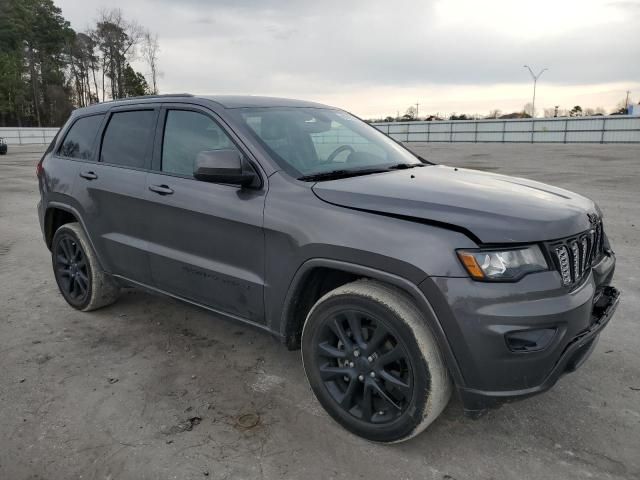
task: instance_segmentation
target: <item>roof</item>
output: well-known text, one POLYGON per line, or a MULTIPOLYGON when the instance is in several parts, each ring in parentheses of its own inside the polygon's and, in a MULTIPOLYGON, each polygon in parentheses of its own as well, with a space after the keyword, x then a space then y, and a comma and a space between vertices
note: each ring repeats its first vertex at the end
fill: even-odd
POLYGON ((213 102, 223 108, 228 109, 254 107, 299 107, 322 108, 335 108, 318 103, 300 100, 261 96, 255 96, 247 95, 243 96, 233 95, 194 95, 186 93, 179 93, 175 94, 151 95, 146 96, 130 97, 98 103, 90 106, 77 109, 73 112, 92 112, 96 113, 105 111, 115 106, 145 103, 160 99, 169 102, 173 101, 198 100, 203 100, 213 102))
POLYGON ((207 99, 215 102, 221 105, 225 108, 267 107, 301 107, 324 108, 334 108, 318 103, 300 100, 274 97, 245 95, 241 96, 237 95, 196 95, 196 97, 207 99))

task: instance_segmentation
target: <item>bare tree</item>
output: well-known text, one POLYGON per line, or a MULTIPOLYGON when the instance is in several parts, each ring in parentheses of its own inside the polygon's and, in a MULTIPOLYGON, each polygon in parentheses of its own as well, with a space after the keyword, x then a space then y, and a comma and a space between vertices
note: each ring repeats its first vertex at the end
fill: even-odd
POLYGON ((533 105, 530 101, 529 103, 526 103, 523 108, 523 112, 531 117, 535 117, 535 113, 533 109, 533 105))
POLYGON ((405 115, 403 115, 402 119, 405 120, 416 120, 417 110, 414 106, 410 106, 406 111, 405 115))
POLYGON ((111 97, 115 99, 124 96, 124 76, 129 60, 135 58, 135 48, 143 38, 143 29, 139 24, 125 20, 120 9, 102 10, 96 28, 96 34, 98 46, 102 54, 103 74, 103 101, 104 99, 104 77, 109 78, 111 90, 111 97))
POLYGON ((152 34, 148 31, 145 30, 142 47, 142 54, 144 59, 149 66, 151 79, 151 90, 153 94, 158 94, 158 84, 157 82, 159 73, 158 68, 158 55, 160 50, 158 41, 157 34, 152 34))

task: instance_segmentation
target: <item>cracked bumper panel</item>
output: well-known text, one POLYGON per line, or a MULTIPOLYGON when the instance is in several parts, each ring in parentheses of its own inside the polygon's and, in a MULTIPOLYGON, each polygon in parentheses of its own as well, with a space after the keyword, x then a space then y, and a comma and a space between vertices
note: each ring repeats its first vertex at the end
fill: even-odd
POLYGON ((600 332, 611 317, 617 305, 618 293, 602 288, 610 282, 615 265, 615 257, 607 254, 581 285, 569 292, 561 283, 558 272, 548 271, 529 275, 514 283, 490 283, 476 282, 468 278, 431 278, 422 283, 421 287, 429 299, 434 299, 433 305, 446 333, 460 369, 462 382, 458 386, 467 410, 481 410, 502 400, 534 394, 550 388, 562 374, 575 369, 585 360, 593 348, 600 332), (534 329, 555 329, 552 335, 546 335, 544 348, 533 351, 515 351, 506 343, 509 332, 529 331, 534 329), (595 298, 602 298, 597 302, 612 301, 605 310, 593 307, 595 298))

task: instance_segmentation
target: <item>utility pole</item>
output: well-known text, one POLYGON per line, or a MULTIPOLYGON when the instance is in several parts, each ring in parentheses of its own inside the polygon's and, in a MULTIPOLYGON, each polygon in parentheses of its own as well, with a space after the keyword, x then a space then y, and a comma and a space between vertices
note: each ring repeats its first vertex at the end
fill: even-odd
POLYGON ((537 81, 544 71, 548 70, 548 68, 544 68, 536 75, 533 71, 528 65, 523 65, 525 66, 523 67, 528 69, 532 77, 534 82, 533 85, 533 90, 532 111, 532 118, 536 117, 535 116, 535 107, 536 89, 537 81))
POLYGON ((630 91, 628 89, 626 92, 626 98, 624 106, 625 112, 627 114, 628 114, 628 110, 629 100, 630 91))
POLYGON ((416 102, 416 121, 419 117, 419 104, 420 103, 416 102))

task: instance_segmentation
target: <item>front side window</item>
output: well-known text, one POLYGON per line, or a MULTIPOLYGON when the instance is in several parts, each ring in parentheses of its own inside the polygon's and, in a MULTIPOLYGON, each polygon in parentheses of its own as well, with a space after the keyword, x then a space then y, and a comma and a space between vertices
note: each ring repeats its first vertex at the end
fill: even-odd
POLYGON ((188 176, 192 176, 194 172, 195 162, 199 153, 209 151, 235 149, 235 145, 217 123, 209 117, 201 113, 183 110, 168 110, 166 120, 163 141, 161 168, 163 172, 188 176))
POLYGON ((101 162, 135 168, 144 168, 147 148, 154 132, 156 111, 152 110, 142 110, 138 111, 131 111, 117 112, 112 115, 104 134, 101 152, 101 162))
POLYGON ((282 107, 270 107, 266 108, 242 108, 235 111, 236 118, 247 126, 249 131, 269 152, 280 165, 291 173, 301 178, 336 171, 362 171, 376 169, 382 170, 400 165, 418 165, 423 164, 419 159, 380 132, 350 114, 339 110, 316 108, 282 107))
POLYGON ((59 156, 77 159, 88 160, 92 160, 94 140, 103 119, 103 115, 92 115, 94 116, 85 117, 78 119, 71 127, 58 151, 59 156))

